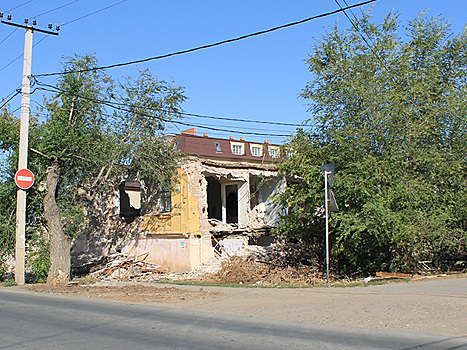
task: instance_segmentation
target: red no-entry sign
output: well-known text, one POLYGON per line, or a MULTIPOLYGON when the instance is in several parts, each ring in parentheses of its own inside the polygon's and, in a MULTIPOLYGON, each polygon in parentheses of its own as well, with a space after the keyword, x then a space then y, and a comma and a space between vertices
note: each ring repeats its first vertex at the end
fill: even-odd
POLYGON ((29 188, 33 185, 34 181, 34 176, 32 172, 28 169, 22 169, 18 170, 15 176, 15 182, 19 188, 25 190, 29 188))

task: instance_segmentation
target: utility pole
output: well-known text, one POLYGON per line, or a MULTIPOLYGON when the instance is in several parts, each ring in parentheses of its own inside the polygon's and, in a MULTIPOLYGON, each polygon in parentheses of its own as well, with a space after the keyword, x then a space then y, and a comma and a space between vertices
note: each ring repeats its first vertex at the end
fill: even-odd
MULTIPOLYGON (((3 13, 0 13, 1 23, 25 29, 26 31, 25 35, 24 56, 23 66, 22 89, 20 130, 18 172, 23 169, 27 169, 28 163, 28 142, 30 103, 31 70, 32 60, 32 46, 33 32, 36 31, 57 36, 59 32, 54 32, 49 30, 45 30, 35 28, 36 22, 34 19, 32 25, 28 24, 29 20, 25 19, 24 24, 19 24, 11 22, 11 15, 7 16, 8 21, 3 21, 3 13)), ((21 285, 25 283, 25 237, 26 209, 26 190, 20 187, 17 192, 16 229, 15 260, 15 279, 16 283, 21 285)), ((49 29, 53 26, 49 24, 49 29)), ((58 31, 59 27, 55 28, 58 31)), ((18 183, 16 176, 16 182, 18 183)))

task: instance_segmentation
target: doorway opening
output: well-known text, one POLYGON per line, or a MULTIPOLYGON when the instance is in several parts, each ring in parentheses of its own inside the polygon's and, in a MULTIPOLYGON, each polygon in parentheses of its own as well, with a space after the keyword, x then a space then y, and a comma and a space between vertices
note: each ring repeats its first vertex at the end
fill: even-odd
POLYGON ((210 177, 206 177, 207 183, 207 193, 208 215, 208 219, 216 219, 222 222, 222 209, 221 190, 221 186, 220 181, 214 177, 208 176, 210 177))
POLYGON ((226 222, 229 223, 238 223, 238 187, 235 183, 234 185, 226 185, 225 187, 226 209, 226 222))

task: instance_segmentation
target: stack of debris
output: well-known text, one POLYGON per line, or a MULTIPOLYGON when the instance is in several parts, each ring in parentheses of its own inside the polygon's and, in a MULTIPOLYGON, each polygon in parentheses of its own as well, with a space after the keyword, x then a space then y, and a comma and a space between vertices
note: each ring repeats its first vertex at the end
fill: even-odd
POLYGON ((73 275, 78 276, 86 275, 97 280, 109 279, 124 280, 131 280, 135 281, 142 280, 148 280, 155 274, 159 274, 163 272, 158 265, 151 264, 146 261, 149 256, 149 253, 138 254, 133 256, 129 256, 122 253, 117 253, 106 256, 88 259, 85 264, 77 265, 73 266, 73 275))
POLYGON ((317 258, 308 251, 303 251, 303 245, 294 246, 289 244, 285 245, 276 243, 268 246, 245 246, 233 255, 225 256, 221 256, 221 263, 218 271, 213 272, 198 276, 201 281, 212 283, 229 283, 250 284, 273 285, 289 284, 300 285, 322 283, 326 277, 318 267, 319 266, 317 258))
POLYGON ((230 234, 236 232, 243 232, 243 230, 239 230, 237 224, 235 223, 224 223, 221 221, 214 218, 212 218, 207 221, 210 223, 211 227, 210 232, 215 236, 217 236, 225 234, 230 234))
POLYGON ((170 273, 148 262, 149 253, 140 254, 131 256, 119 253, 101 257, 81 259, 81 263, 75 263, 73 269, 73 276, 88 276, 93 279, 102 280, 112 279, 117 280, 146 281, 177 280, 184 280, 214 283, 229 283, 274 285, 289 284, 300 285, 320 283, 325 279, 325 275, 319 268, 317 257, 313 254, 314 250, 298 244, 296 245, 274 243, 268 246, 250 245, 242 245, 235 249, 222 249, 217 256, 190 273, 170 273))
POLYGON ((316 266, 308 266, 304 265, 292 266, 282 266, 274 262, 261 261, 252 256, 244 258, 237 256, 232 256, 231 258, 223 262, 220 270, 215 273, 204 275, 202 281, 213 283, 228 283, 249 284, 268 285, 275 286, 283 284, 287 284, 300 285, 322 283, 326 279, 316 266))

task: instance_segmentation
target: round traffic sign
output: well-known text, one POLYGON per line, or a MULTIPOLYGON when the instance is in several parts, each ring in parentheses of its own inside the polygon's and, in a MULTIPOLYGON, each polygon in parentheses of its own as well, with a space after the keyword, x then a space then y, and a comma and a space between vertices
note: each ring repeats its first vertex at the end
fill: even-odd
POLYGON ((15 176, 15 182, 19 188, 20 188, 24 190, 28 189, 33 185, 34 181, 34 176, 32 172, 28 169, 24 168, 26 169, 22 169, 18 170, 15 176))

